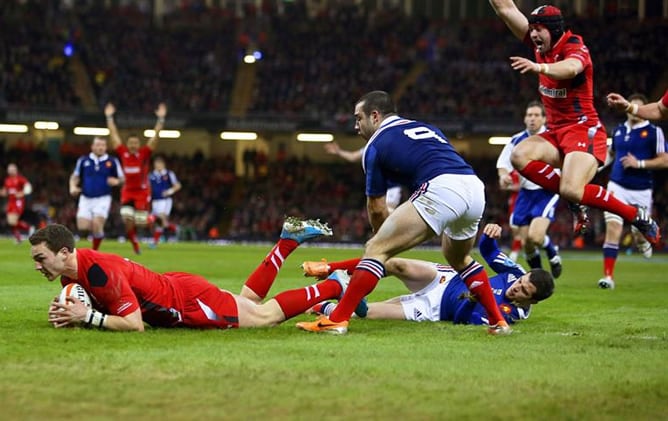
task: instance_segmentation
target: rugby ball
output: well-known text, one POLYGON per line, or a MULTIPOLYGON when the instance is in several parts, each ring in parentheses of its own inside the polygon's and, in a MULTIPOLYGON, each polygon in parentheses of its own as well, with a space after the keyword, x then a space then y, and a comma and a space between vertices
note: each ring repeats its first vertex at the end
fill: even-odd
POLYGON ((78 299, 86 305, 86 307, 91 308, 92 306, 90 297, 83 287, 79 284, 75 283, 70 283, 65 286, 61 291, 59 298, 59 304, 68 304, 66 299, 68 296, 73 297, 78 299))

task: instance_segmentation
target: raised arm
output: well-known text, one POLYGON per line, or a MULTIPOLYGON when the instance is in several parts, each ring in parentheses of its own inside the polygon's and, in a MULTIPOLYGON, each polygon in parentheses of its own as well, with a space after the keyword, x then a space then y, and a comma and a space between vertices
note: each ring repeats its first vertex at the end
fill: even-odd
POLYGON ((517 38, 523 41, 529 29, 529 22, 525 15, 518 9, 513 0, 488 0, 495 11, 495 12, 504 22, 514 35, 517 38))
POLYGON ((502 252, 498 246, 496 239, 501 237, 502 228, 496 224, 487 224, 484 228, 479 244, 479 249, 481 254, 489 266, 497 273, 504 273, 509 272, 519 276, 523 275, 525 271, 520 265, 513 261, 502 252))
POLYGON ((155 150, 157 146, 159 135, 160 130, 164 128, 165 119, 167 112, 167 107, 165 103, 160 103, 155 111, 155 114, 157 118, 156 123, 154 129, 154 135, 148 140, 147 145, 151 150, 155 150))
POLYGON ((110 145, 112 150, 114 150, 122 144, 121 138, 114 120, 114 115, 116 111, 115 106, 111 103, 107 103, 104 110, 105 118, 106 116, 107 126, 110 132, 110 145))
POLYGON ((362 159, 363 149, 351 151, 341 149, 337 142, 330 142, 323 145, 327 153, 339 156, 347 161, 352 162, 358 162, 362 159))

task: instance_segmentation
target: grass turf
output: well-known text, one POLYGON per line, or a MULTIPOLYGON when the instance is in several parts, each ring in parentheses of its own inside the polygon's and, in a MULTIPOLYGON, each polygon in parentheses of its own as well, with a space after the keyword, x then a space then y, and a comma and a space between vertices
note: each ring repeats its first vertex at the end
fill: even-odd
MULTIPOLYGON (((54 329, 45 321, 48 302, 61 288, 33 270, 27 243, 17 246, 0 239, 0 418, 5 419, 197 419, 388 419, 503 419, 514 418, 567 419, 660 419, 668 415, 668 329, 665 321, 668 314, 668 256, 661 254, 648 261, 635 256, 619 256, 615 291, 597 289, 602 264, 599 252, 564 252, 564 271, 553 298, 535 307, 530 319, 517 325, 511 337, 489 337, 482 327, 432 323, 353 320, 347 336, 316 335, 298 331, 293 324, 304 315, 275 328, 225 331, 201 331, 181 329, 155 329, 142 333, 116 333, 82 329, 54 329)), ((129 245, 106 240, 102 250, 126 255, 158 271, 183 270, 201 274, 222 287, 238 293, 244 280, 269 250, 270 246, 210 246, 202 244, 167 244, 133 258, 129 245)), ((290 256, 269 295, 309 283, 298 268, 302 260, 353 258, 362 250, 302 247, 290 256)), ((397 279, 382 280, 370 298, 377 301, 406 292, 397 279)), ((437 251, 417 250, 404 255, 441 261, 437 251)))

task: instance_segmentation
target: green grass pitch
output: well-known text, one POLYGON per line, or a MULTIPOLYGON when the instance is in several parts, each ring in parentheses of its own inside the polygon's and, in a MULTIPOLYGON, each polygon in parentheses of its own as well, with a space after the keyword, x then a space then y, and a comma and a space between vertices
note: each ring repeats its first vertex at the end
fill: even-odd
MULTIPOLYGON (((668 409, 668 256, 661 253, 648 262, 637 256, 619 256, 615 290, 599 290, 596 286, 602 267, 600 252, 564 252, 564 271, 553 298, 535 307, 531 319, 516 325, 513 336, 490 338, 480 326, 457 326, 449 324, 354 320, 347 336, 314 335, 295 329, 294 322, 308 317, 303 315, 276 328, 222 331, 153 329, 143 333, 116 333, 82 329, 54 329, 45 321, 48 302, 61 290, 58 283, 48 283, 33 267, 27 243, 18 246, 0 239, 0 419, 213 419, 236 420, 271 419, 395 419, 424 420, 461 419, 666 419, 668 409)), ((134 259, 157 271, 182 270, 201 274, 223 288, 238 292, 245 279, 271 246, 213 246, 202 244, 165 244, 134 259)), ((269 295, 309 283, 298 268, 302 260, 351 258, 361 255, 361 249, 302 247, 290 256, 269 295)), ((406 293, 398 279, 383 279, 369 298, 377 300, 406 293)), ((105 240, 102 250, 130 256, 130 245, 105 240)), ((437 251, 417 250, 404 255, 442 261, 437 251)))

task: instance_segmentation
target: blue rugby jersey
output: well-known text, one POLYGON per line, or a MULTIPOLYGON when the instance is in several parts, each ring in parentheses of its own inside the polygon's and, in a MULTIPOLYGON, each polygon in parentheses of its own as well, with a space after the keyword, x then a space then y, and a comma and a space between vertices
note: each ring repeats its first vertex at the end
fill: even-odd
POLYGON ((623 169, 620 159, 628 153, 632 154, 639 160, 646 160, 654 158, 659 154, 666 152, 666 141, 662 129, 652 124, 648 120, 632 127, 626 122, 618 126, 614 131, 611 149, 615 155, 610 176, 610 180, 629 190, 644 190, 653 188, 653 178, 651 170, 635 168, 623 169))
POLYGON ((443 174, 459 174, 476 175, 470 165, 459 155, 443 133, 437 128, 421 122, 409 120, 396 116, 392 116, 385 119, 379 128, 369 140, 364 150, 363 159, 363 168, 366 175, 366 195, 373 197, 384 195, 388 187, 394 182, 408 187, 414 191, 423 183, 443 174))
POLYGON ((120 163, 117 159, 107 154, 100 156, 91 153, 78 158, 73 174, 80 177, 80 184, 83 196, 90 198, 94 198, 109 195, 111 194, 111 187, 107 182, 108 177, 125 178, 120 163))

